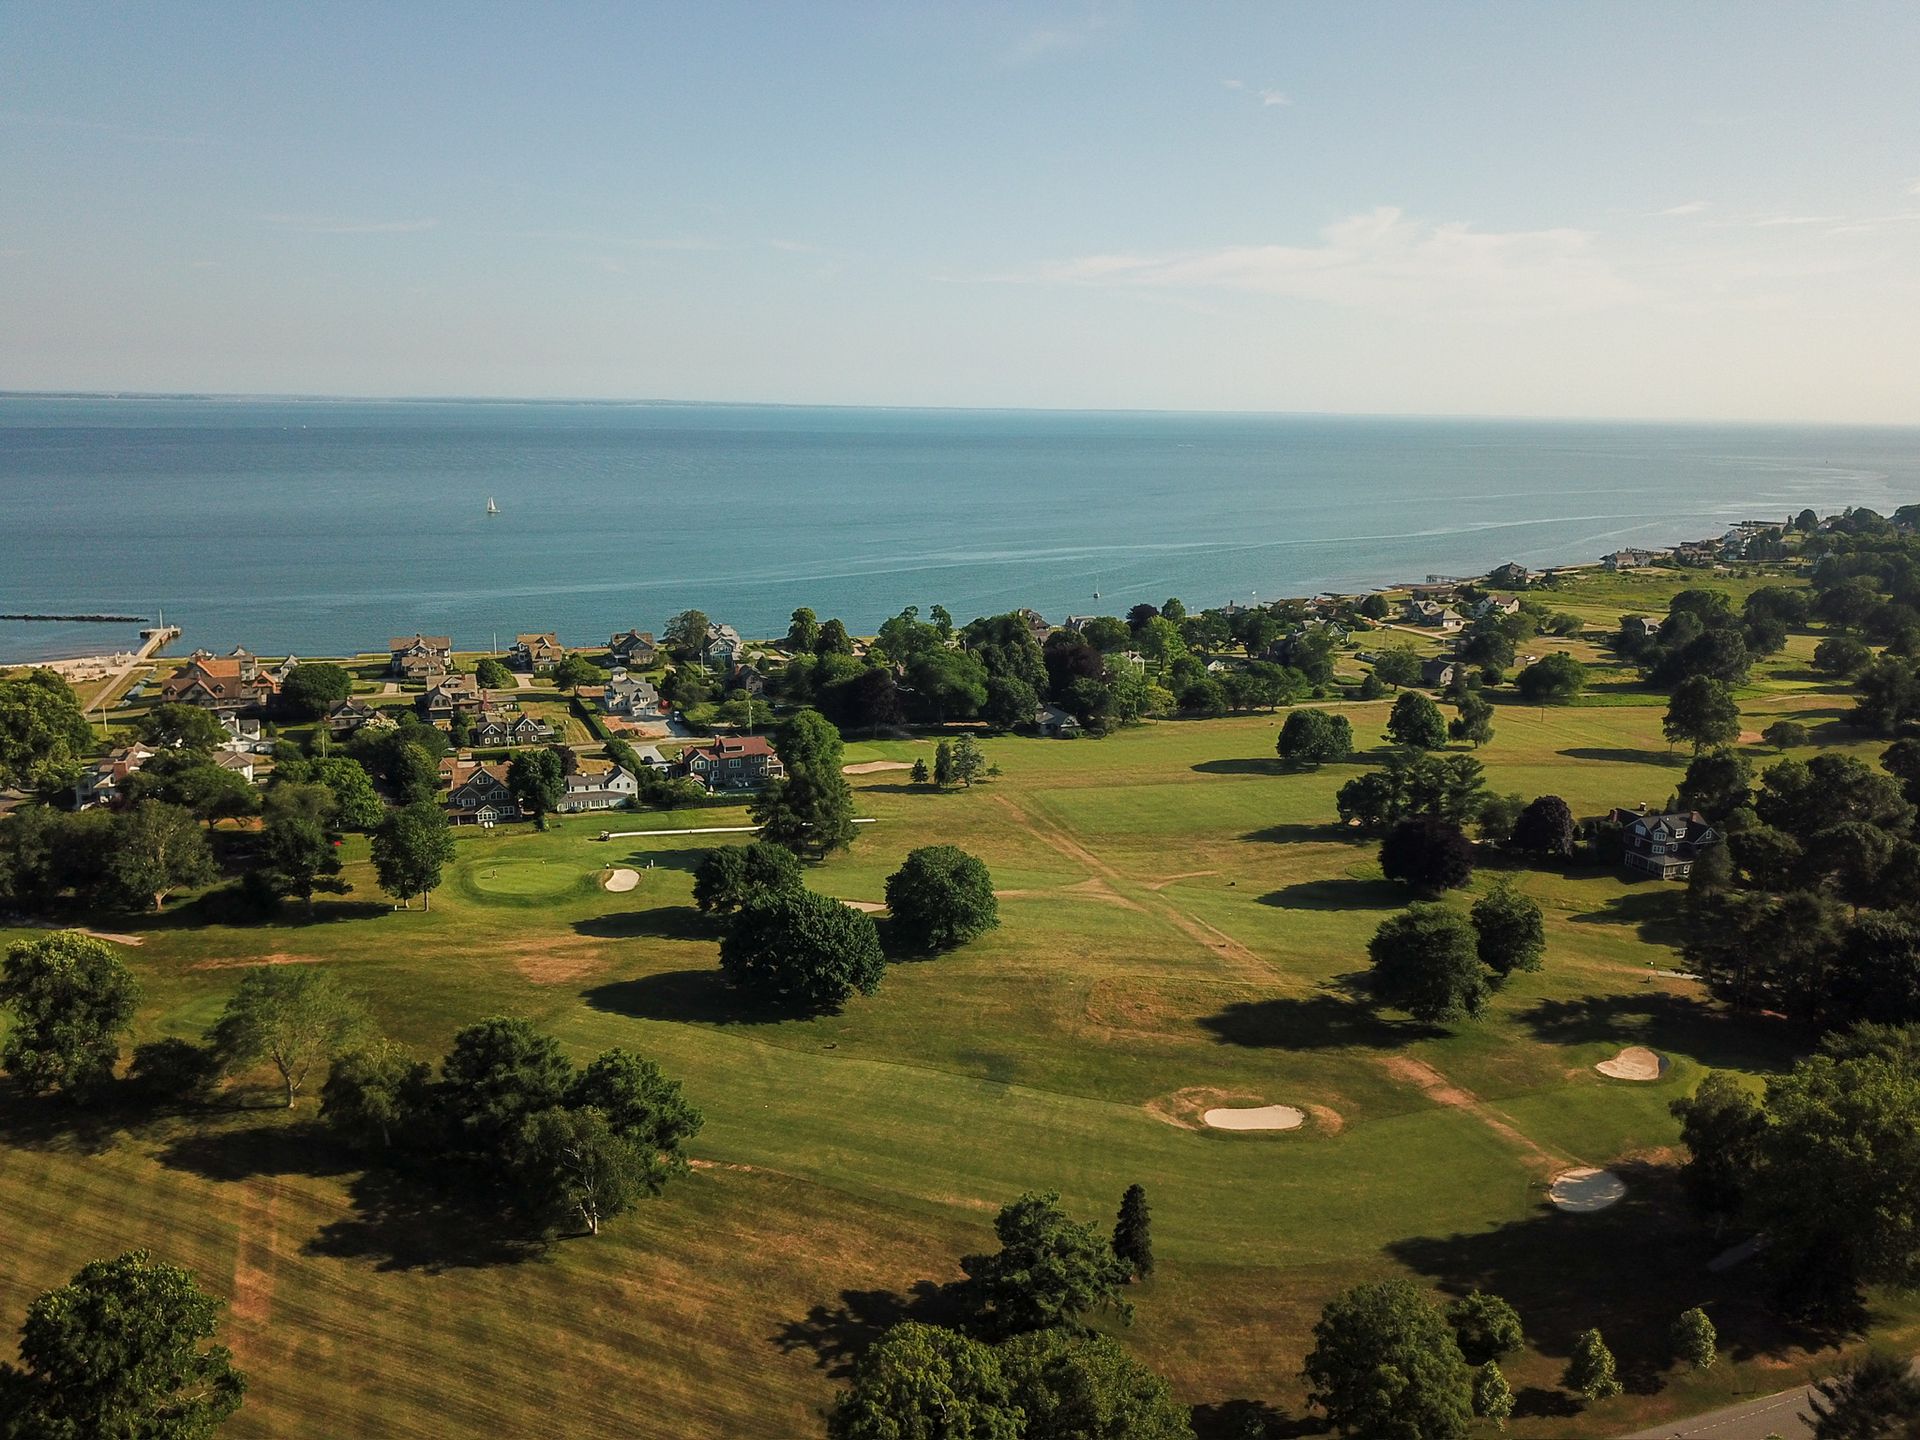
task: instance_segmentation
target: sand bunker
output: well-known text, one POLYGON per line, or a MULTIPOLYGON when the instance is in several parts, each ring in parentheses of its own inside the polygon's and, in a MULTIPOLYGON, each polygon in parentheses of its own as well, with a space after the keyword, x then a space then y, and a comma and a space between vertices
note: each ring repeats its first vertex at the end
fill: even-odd
POLYGON ((843 899, 842 903, 847 906, 863 913, 874 914, 885 913, 888 907, 884 903, 861 900, 843 899))
POLYGON ((630 868, 617 868, 611 871, 604 882, 604 887, 608 892, 621 893, 631 891, 638 885, 640 878, 639 872, 630 868))
POLYGON ((1566 1171, 1555 1177, 1549 1188, 1549 1200, 1560 1209, 1575 1213, 1590 1213, 1610 1207, 1625 1196, 1626 1184, 1614 1172, 1588 1167, 1582 1167, 1566 1171))
POLYGON ((860 775, 893 771, 904 771, 913 769, 911 762, 877 760, 843 765, 843 775, 860 775))
POLYGON ((1614 1058, 1597 1063, 1594 1068, 1600 1073, 1609 1077, 1629 1081, 1654 1081, 1662 1078, 1668 1067, 1667 1059, 1642 1045, 1623 1048, 1614 1058))
POLYGON ((1231 1130, 1290 1130, 1300 1128, 1306 1117, 1302 1110, 1287 1105, 1270 1105, 1256 1108, 1217 1108, 1207 1110, 1202 1117, 1205 1123, 1212 1128, 1231 1130))

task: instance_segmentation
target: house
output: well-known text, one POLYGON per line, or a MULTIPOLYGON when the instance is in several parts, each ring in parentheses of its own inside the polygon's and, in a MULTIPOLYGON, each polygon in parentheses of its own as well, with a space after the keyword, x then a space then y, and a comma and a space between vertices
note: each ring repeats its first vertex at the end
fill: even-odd
POLYGON ((1458 590, 1458 581, 1430 577, 1427 582, 1405 586, 1412 601, 1444 602, 1454 598, 1458 590))
POLYGON ((418 700, 418 708, 429 723, 449 727, 457 714, 480 712, 488 708, 487 698, 474 676, 454 674, 443 676, 433 682, 418 700))
POLYGON ((765 695, 768 682, 767 676, 756 666, 750 663, 739 665, 730 679, 730 688, 744 691, 751 697, 757 698, 765 695))
POLYGON ((1026 625, 1035 642, 1042 645, 1053 628, 1037 611, 1024 607, 1014 612, 1026 625))
POLYGON ((508 768, 505 764, 476 762, 469 759, 454 760, 448 770, 450 788, 447 805, 450 822, 458 824, 469 823, 488 825, 523 818, 523 813, 508 784, 508 768))
POLYGON ((701 782, 709 790, 761 788, 769 779, 784 777, 784 769, 770 742, 759 736, 717 738, 703 745, 689 747, 679 756, 679 767, 683 775, 701 782))
POLYGON ((493 747, 534 745, 551 742, 555 737, 554 728, 546 720, 524 712, 502 710, 483 712, 472 733, 472 743, 477 746, 493 747))
POLYGON ((554 632, 519 634, 507 655, 507 664, 512 668, 528 672, 550 667, 563 658, 566 653, 554 632))
POLYGON ((1601 564, 1604 571, 1615 572, 1625 569, 1645 567, 1654 564, 1660 557, 1660 552, 1628 548, 1616 551, 1602 557, 1601 564))
POLYGON ((136 743, 114 750, 84 771, 76 782, 74 791, 75 807, 79 809, 111 804, 117 799, 126 780, 157 752, 144 744, 136 743))
POLYGON ((437 679, 449 672, 451 656, 451 639, 444 636, 417 635, 390 639, 390 673, 399 678, 421 681, 437 679))
POLYGON ((1049 704, 1042 704, 1036 710, 1033 723, 1039 734, 1048 738, 1078 738, 1083 732, 1083 727, 1074 715, 1061 707, 1049 704))
POLYGON ((1662 618, 1642 615, 1630 615, 1622 619, 1621 629, 1624 634, 1642 639, 1653 638, 1661 632, 1662 618))
POLYGON ((274 742, 266 736, 259 719, 234 713, 220 715, 220 722, 228 738, 221 744, 221 749, 244 754, 263 754, 271 752, 274 742))
POLYGON ((279 684, 261 670, 251 657, 214 657, 201 650, 193 655, 186 666, 162 683, 161 695, 163 702, 189 704, 221 713, 235 713, 264 707, 278 695, 279 684))
POLYGON ((333 704, 327 712, 326 722, 330 731, 337 736, 351 734, 363 728, 382 729, 395 728, 396 722, 385 710, 371 705, 362 699, 351 696, 333 704))
POLYGON ((745 645, 737 630, 729 625, 710 623, 700 653, 701 662, 708 668, 730 674, 744 657, 745 645))
POLYGON ((640 670, 651 668, 658 661, 658 648, 652 633, 631 630, 610 636, 607 649, 611 658, 617 665, 640 670))
POLYGON ((598 704, 603 713, 627 716, 658 715, 661 698, 656 688, 647 680, 633 676, 626 669, 615 669, 603 687, 599 687, 598 704))
POLYGON ((1527 568, 1515 562, 1507 562, 1490 572, 1486 580, 1489 585, 1497 588, 1514 590, 1527 588, 1533 578, 1527 568))
POLYGON ((267 672, 277 685, 282 685, 300 663, 297 656, 289 655, 276 666, 267 672))
POLYGON ((213 757, 214 764, 220 768, 240 775, 249 782, 255 781, 256 775, 255 760, 253 754, 224 749, 215 753, 213 757))
POLYGON ((1443 689, 1452 684, 1457 670, 1457 662, 1444 656, 1424 660, 1421 667, 1421 683, 1424 687, 1443 689))
POLYGON ((1627 870, 1651 875, 1663 879, 1684 879, 1690 876, 1693 863, 1700 852, 1722 842, 1719 832, 1698 812, 1673 812, 1661 814, 1634 814, 1626 818, 1623 833, 1623 862, 1627 870))
POLYGON ((590 769, 585 767, 565 778, 565 795, 555 807, 559 813, 576 813, 621 808, 631 803, 638 794, 638 782, 636 777, 618 765, 602 765, 590 769))
POLYGON ((1123 663, 1137 670, 1145 670, 1148 662, 1143 653, 1137 650, 1128 650, 1109 657, 1109 663, 1123 663))
POLYGON ((1464 627, 1465 621, 1459 612, 1434 600, 1414 599, 1407 602, 1406 617, 1411 623, 1428 628, 1435 628, 1447 632, 1456 631, 1464 627))
POLYGON ((1520 601, 1512 596, 1488 596, 1469 606, 1468 612, 1475 620, 1516 615, 1521 609, 1520 601))

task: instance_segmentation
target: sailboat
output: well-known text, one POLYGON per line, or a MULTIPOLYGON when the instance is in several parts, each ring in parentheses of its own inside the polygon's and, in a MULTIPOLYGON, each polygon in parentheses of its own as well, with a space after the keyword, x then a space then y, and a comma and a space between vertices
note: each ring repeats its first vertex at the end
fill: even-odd
POLYGON ((488 515, 495 515, 499 513, 499 509, 493 497, 489 496, 485 510, 488 515))

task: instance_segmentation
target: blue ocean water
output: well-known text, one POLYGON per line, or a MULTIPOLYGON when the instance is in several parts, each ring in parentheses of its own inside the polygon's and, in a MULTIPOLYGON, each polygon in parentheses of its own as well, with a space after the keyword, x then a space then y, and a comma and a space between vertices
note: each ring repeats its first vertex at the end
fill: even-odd
MULTIPOLYGON (((1619 546, 1699 538, 1737 519, 1920 501, 1920 429, 1063 412, 937 411, 639 404, 72 398, 0 396, 0 611, 158 614, 185 627, 185 644, 319 655, 381 648, 389 635, 424 630, 476 649, 521 630, 551 630, 581 644, 694 607, 752 634, 778 634, 799 604, 867 631, 904 605, 944 603, 960 620, 1028 604, 1055 618, 1180 596, 1190 607, 1485 570, 1508 559, 1539 565, 1592 559, 1619 546)), ((0 660, 83 653, 132 643, 131 627, 0 623, 0 660)))

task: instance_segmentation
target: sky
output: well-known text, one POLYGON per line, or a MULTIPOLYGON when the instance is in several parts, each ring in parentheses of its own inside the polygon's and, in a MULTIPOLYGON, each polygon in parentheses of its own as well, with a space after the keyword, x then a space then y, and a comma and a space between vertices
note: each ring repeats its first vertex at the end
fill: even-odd
POLYGON ((1920 5, 1902 4, 1586 4, 982 3, 101 5, 11 0, 0 8, 0 388, 435 396, 589 397, 850 404, 1920 422, 1920 5))

